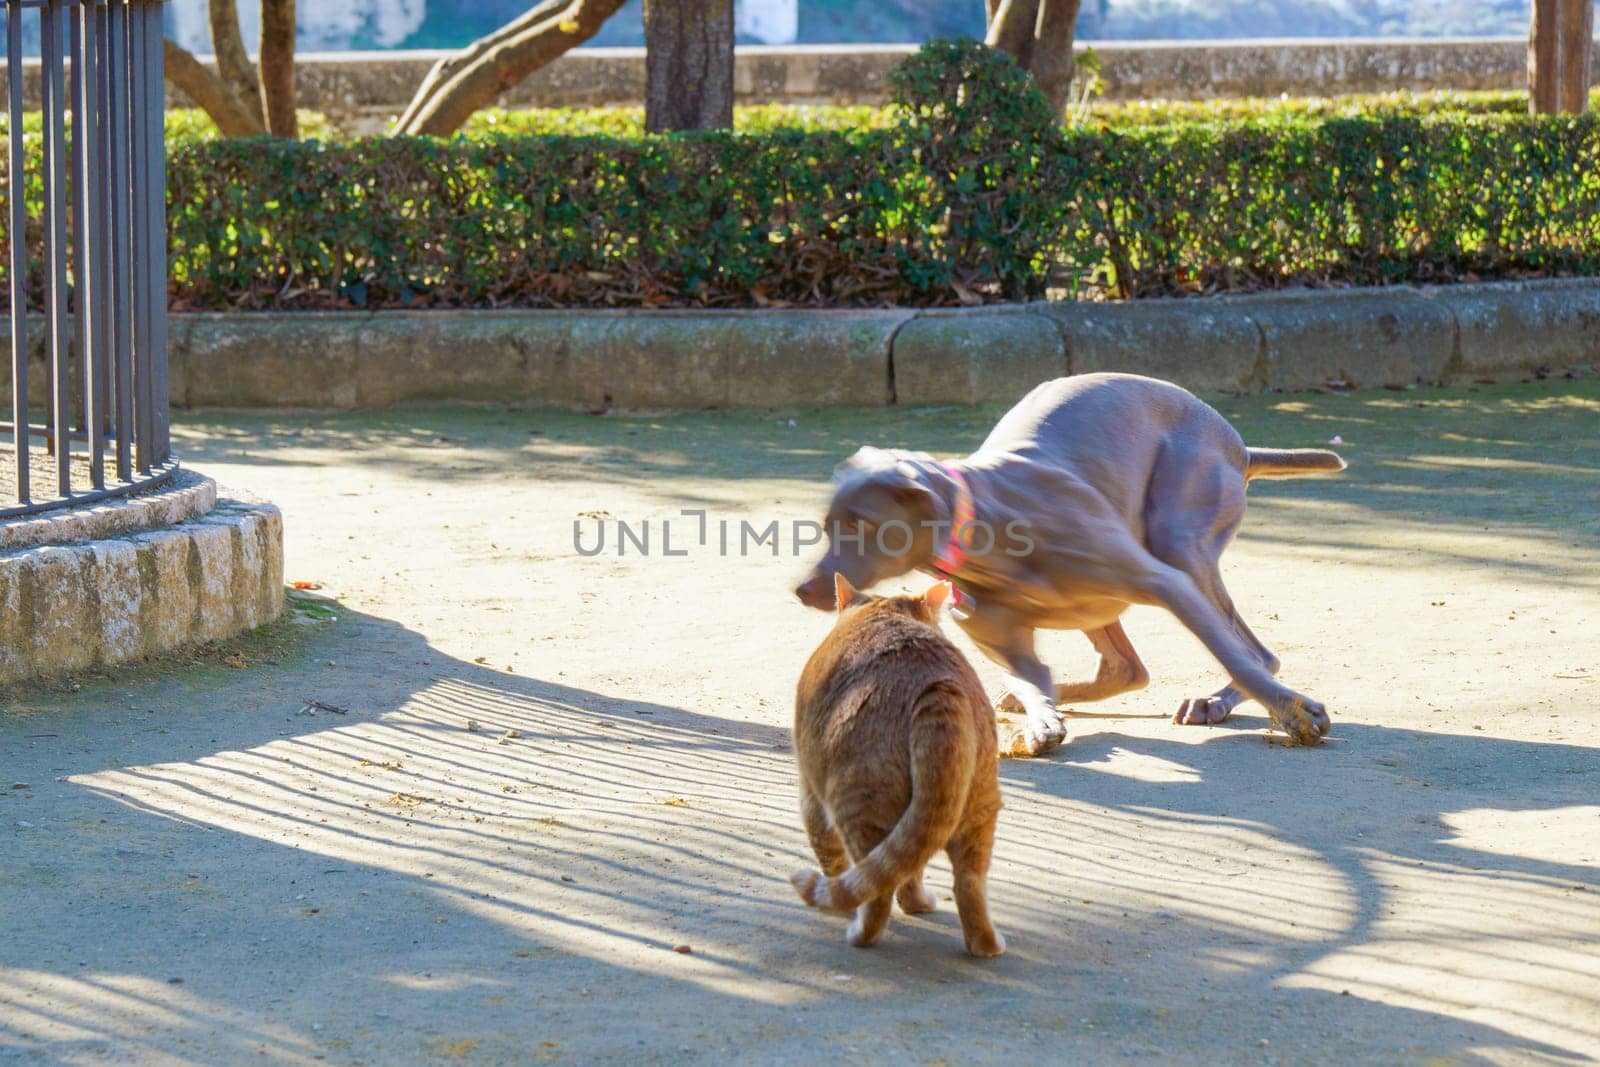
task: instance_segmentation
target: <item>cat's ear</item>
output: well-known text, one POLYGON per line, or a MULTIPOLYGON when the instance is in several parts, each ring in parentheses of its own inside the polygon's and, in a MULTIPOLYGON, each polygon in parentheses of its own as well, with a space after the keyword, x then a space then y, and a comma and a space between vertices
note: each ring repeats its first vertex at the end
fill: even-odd
POLYGON ((835 572, 836 611, 841 611, 860 597, 859 593, 843 574, 835 572))
POLYGON ((922 597, 924 605, 930 615, 936 616, 940 608, 945 604, 953 600, 955 592, 952 583, 948 581, 940 581, 935 583, 926 590, 922 597))

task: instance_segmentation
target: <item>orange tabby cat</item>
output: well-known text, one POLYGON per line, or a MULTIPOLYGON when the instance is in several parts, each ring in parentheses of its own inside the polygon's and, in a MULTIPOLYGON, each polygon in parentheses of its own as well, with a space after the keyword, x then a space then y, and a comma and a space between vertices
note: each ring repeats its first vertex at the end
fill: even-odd
POLYGON ((920 597, 878 598, 860 594, 842 576, 835 578, 839 620, 806 665, 798 685, 794 740, 799 765, 802 816, 822 871, 804 870, 790 878, 803 900, 816 907, 857 911, 846 937, 853 946, 871 946, 882 936, 895 898, 907 913, 932 911, 935 905, 920 883, 924 866, 940 849, 948 852, 954 875, 954 893, 968 951, 977 956, 998 956, 1005 943, 989 922, 984 886, 999 808, 996 729, 992 709, 970 664, 935 626, 939 606, 953 594, 949 583, 938 583, 920 597))

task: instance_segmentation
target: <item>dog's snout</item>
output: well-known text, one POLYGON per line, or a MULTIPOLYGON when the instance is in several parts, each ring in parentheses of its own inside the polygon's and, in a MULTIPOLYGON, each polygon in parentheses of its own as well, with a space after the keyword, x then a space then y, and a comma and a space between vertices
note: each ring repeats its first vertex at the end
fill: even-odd
POLYGON ((826 575, 814 574, 795 588, 795 594, 800 601, 808 607, 823 610, 832 608, 833 592, 831 580, 826 575))

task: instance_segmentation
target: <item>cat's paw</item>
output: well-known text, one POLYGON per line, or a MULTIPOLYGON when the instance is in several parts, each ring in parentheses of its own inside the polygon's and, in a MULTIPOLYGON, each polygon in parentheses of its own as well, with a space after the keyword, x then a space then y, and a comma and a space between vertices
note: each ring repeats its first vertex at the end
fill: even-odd
POLYGON ((979 958, 991 958, 1001 956, 1006 951, 1006 943, 1004 937, 997 931, 991 929, 985 933, 966 939, 966 947, 969 954, 979 958))
POLYGON ((936 899, 930 894, 916 881, 904 883, 897 891, 896 898, 902 910, 908 914, 922 914, 935 911, 937 907, 936 899))
POLYGON ((880 923, 876 929, 868 929, 860 914, 850 922, 846 932, 847 943, 854 947, 861 948, 872 947, 880 940, 884 931, 884 925, 880 923))

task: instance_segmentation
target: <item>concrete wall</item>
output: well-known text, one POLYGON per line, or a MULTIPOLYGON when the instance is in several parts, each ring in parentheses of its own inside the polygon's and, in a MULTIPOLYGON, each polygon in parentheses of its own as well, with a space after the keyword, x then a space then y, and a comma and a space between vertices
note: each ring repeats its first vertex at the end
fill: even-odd
MULTIPOLYGON (((1525 87, 1526 42, 1518 37, 1471 39, 1318 39, 1160 42, 1097 42, 1108 98, 1118 99, 1340 94, 1408 89, 1509 89, 1525 87)), ((913 49, 910 45, 742 47, 737 52, 736 89, 741 102, 838 103, 880 103, 886 99, 884 74, 913 49)), ((384 118, 398 114, 440 52, 306 54, 299 58, 301 106, 326 111, 351 129, 379 129, 384 118)), ((591 48, 568 53, 507 93, 502 102, 516 106, 589 106, 643 102, 644 50, 591 48)), ((32 64, 27 98, 37 103, 37 62, 32 64)))
MULTIPOLYGON (((1097 43, 1107 99, 1126 99, 1345 94, 1408 89, 1513 89, 1525 86, 1526 41, 1509 38, 1422 40, 1324 40, 1097 43)), ((740 102, 875 104, 887 101, 886 73, 912 50, 912 45, 748 47, 737 50, 736 91, 740 102)), ((325 110, 349 128, 368 128, 401 110, 438 54, 428 53, 307 56, 300 69, 304 105, 325 110)), ((641 49, 582 49, 568 54, 508 92, 502 102, 509 106, 584 106, 641 104, 643 96, 644 58, 641 49)))

